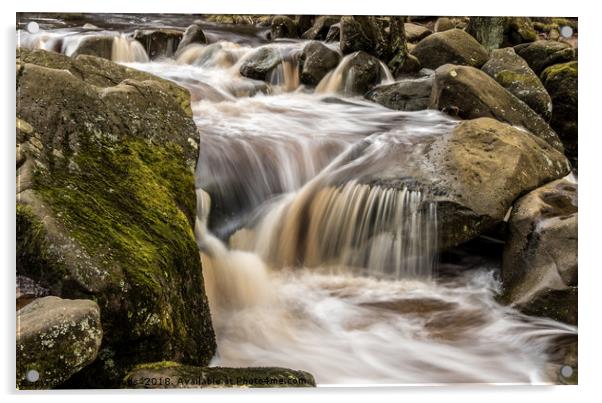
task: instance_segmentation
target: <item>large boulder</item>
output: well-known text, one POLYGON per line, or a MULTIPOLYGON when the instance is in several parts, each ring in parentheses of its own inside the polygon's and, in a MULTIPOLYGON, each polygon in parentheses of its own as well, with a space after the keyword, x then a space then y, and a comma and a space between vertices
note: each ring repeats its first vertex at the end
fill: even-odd
POLYGON ((88 55, 95 56, 111 60, 112 58, 112 52, 114 40, 114 36, 106 35, 90 35, 82 38, 77 47, 71 56, 76 57, 79 55, 88 55))
POLYGON ((17 272, 30 278, 63 298, 93 298, 100 305, 104 335, 102 349, 97 360, 77 375, 77 386, 109 387, 119 381, 132 365, 142 362, 171 359, 196 365, 206 365, 215 352, 215 340, 205 293, 199 255, 193 231, 196 209, 194 169, 198 155, 198 131, 192 119, 188 92, 172 82, 95 57, 81 55, 75 59, 46 51, 19 49, 17 56, 17 141, 21 153, 17 187, 17 272))
POLYGON ((101 344, 102 332, 99 306, 92 300, 66 300, 52 296, 37 299, 17 312, 17 323, 16 344, 17 388, 22 389, 49 389, 62 384, 74 374, 95 360, 101 344))
POLYGON ((435 69, 441 65, 448 64, 466 65, 479 68, 488 60, 488 53, 472 36, 461 30, 457 29, 453 29, 433 34, 420 41, 412 51, 411 54, 418 58, 423 67, 431 69, 435 69))
POLYGON ((183 365, 173 362, 160 362, 140 365, 134 369, 124 378, 123 387, 127 388, 144 389, 200 388, 224 387, 239 388, 308 387, 315 387, 316 383, 312 375, 307 372, 275 367, 238 368, 218 367, 198 367, 183 365), (151 382, 160 378, 163 382, 151 382))
POLYGON ((302 35, 302 39, 317 40, 324 40, 328 33, 331 26, 339 22, 340 17, 334 16, 318 16, 315 20, 311 28, 306 31, 302 35))
POLYGON ((436 69, 431 100, 431 107, 436 109, 443 110, 464 119, 472 119, 480 117, 491 117, 510 124, 523 127, 561 151, 563 147, 558 137, 545 120, 519 99, 506 90, 491 77, 481 70, 466 66, 457 66, 448 64, 436 69))
POLYGON ((524 59, 517 55, 512 48, 494 49, 487 63, 483 65, 482 70, 492 77, 503 87, 518 98, 524 102, 547 121, 549 121, 552 115, 552 101, 546 89, 538 77, 529 66, 524 59))
POLYGON ((148 55, 152 60, 158 57, 171 57, 177 50, 180 42, 183 38, 183 33, 180 29, 163 28, 158 29, 150 29, 136 30, 134 33, 134 38, 142 44, 148 55))
POLYGON ((271 39, 288 38, 298 38, 297 26, 294 20, 287 16, 280 15, 273 17, 271 25, 271 39))
POLYGON ((185 30, 181 40, 177 47, 177 53, 181 52, 186 46, 193 44, 206 44, 207 40, 202 29, 200 25, 196 24, 192 24, 185 30))
POLYGON ((247 57, 242 63, 239 71, 242 76, 257 80, 265 80, 269 73, 283 61, 283 55, 276 49, 272 47, 266 46, 265 47, 261 47, 247 57))
POLYGON ((413 43, 419 42, 421 40, 432 34, 432 31, 425 26, 412 23, 405 23, 404 28, 407 41, 413 43))
POLYGON ((406 111, 414 111, 428 109, 432 87, 432 77, 424 77, 416 79, 406 79, 398 81, 392 84, 381 85, 368 92, 365 97, 370 100, 392 109, 406 111))
POLYGON ((537 40, 537 34, 530 19, 526 17, 471 17, 468 25, 466 31, 478 40, 485 48, 490 50, 508 46, 512 46, 527 42, 532 42, 537 40))
POLYGON ((575 167, 577 166, 578 142, 578 61, 565 63, 551 66, 547 68, 542 72, 541 77, 544 85, 551 97, 553 108, 552 118, 550 124, 557 133, 564 145, 567 155, 575 167))
POLYGON ((568 62, 576 60, 576 50, 567 43, 547 40, 541 40, 533 42, 521 44, 514 47, 515 52, 526 61, 533 70, 538 76, 546 68, 552 65, 568 62))
POLYGON ((341 58, 338 52, 318 41, 312 41, 304 47, 300 57, 301 70, 300 79, 301 83, 311 86, 317 85, 328 72, 337 66, 341 58))
POLYGON ((530 314, 546 316, 572 324, 577 322, 577 262, 578 230, 577 184, 574 179, 567 177, 547 184, 525 195, 514 204, 508 223, 509 235, 504 249, 502 275, 505 301, 530 314))

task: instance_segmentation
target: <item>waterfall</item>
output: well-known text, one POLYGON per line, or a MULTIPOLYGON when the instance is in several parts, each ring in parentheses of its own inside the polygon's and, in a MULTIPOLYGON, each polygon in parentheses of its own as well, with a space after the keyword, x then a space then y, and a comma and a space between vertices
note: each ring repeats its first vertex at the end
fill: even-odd
MULTIPOLYGON (((316 93, 335 93, 352 94, 352 86, 354 79, 354 68, 349 66, 356 54, 356 52, 345 56, 334 70, 326 74, 318 84, 315 90, 316 93)), ((393 76, 387 66, 381 61, 379 61, 379 67, 381 84, 387 84, 393 82, 394 80, 393 76)))
POLYGON ((112 53, 111 57, 113 61, 125 63, 140 62, 148 62, 149 58, 142 44, 134 39, 129 38, 122 34, 117 36, 113 40, 112 49, 112 53))

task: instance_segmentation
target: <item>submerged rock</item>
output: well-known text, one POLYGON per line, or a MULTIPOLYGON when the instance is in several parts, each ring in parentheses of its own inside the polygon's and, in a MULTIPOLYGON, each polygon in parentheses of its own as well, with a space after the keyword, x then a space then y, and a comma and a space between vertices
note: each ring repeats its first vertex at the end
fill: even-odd
POLYGON ((440 66, 448 63, 460 65, 466 65, 479 68, 488 60, 488 53, 474 38, 462 30, 456 29, 452 29, 447 31, 433 34, 420 41, 412 51, 411 54, 418 58, 423 67, 431 69, 435 69, 440 66))
POLYGON ((536 136, 546 141, 558 150, 563 152, 563 146, 557 135, 541 117, 522 101, 514 96, 483 71, 467 66, 456 66, 449 64, 440 67, 436 70, 431 99, 431 107, 448 112, 463 119, 471 119, 481 117, 491 117, 515 125, 524 127, 536 136))
POLYGON ((17 388, 22 389, 48 389, 58 386, 84 367, 94 361, 100 348, 103 333, 100 322, 100 311, 98 305, 92 300, 65 300, 51 295, 34 301, 17 312, 16 356, 17 372, 17 388))
POLYGON ((180 42, 183 38, 183 32, 176 29, 162 28, 160 29, 148 29, 135 31, 134 35, 134 39, 138 40, 144 47, 148 56, 152 59, 159 57, 168 57, 174 55, 180 42))
POLYGON ((488 50, 517 45, 523 43, 537 41, 537 34, 530 19, 526 17, 471 17, 467 27, 466 31, 480 42, 488 50))
POLYGON ((578 61, 554 65, 547 68, 542 72, 541 76, 545 87, 550 94, 553 106, 552 118, 550 124, 558 134, 565 147, 566 154, 572 162, 575 167, 577 166, 578 146, 578 61))
POLYGON ((186 46, 193 44, 206 44, 207 40, 202 29, 200 25, 192 24, 185 31, 180 42, 177 47, 177 53, 181 52, 186 46))
POLYGON ((399 81, 392 84, 382 85, 375 88, 366 94, 365 97, 370 100, 392 109, 407 111, 414 111, 428 109, 432 87, 432 76, 418 79, 408 79, 399 81))
POLYGON ((300 81, 304 84, 312 86, 317 85, 328 72, 337 66, 341 58, 339 53, 318 41, 312 41, 305 46, 300 57, 301 69, 300 81))
POLYGON ((563 178, 541 187, 525 195, 514 204, 508 224, 509 234, 504 250, 502 272, 502 278, 504 289, 504 300, 531 315, 544 316, 575 325, 577 321, 577 253, 578 241, 577 183, 569 178, 563 178))
POLYGON ((17 56, 17 117, 27 124, 18 136, 25 160, 18 171, 18 178, 32 178, 17 184, 17 272, 30 278, 63 298, 94 298, 100 305, 105 336, 98 360, 70 380, 77 386, 108 387, 120 382, 126 370, 136 363, 152 360, 174 359, 197 365, 206 365, 215 352, 215 341, 205 294, 198 250, 193 233, 196 205, 193 167, 197 161, 198 131, 192 120, 188 92, 172 82, 95 57, 81 55, 75 59, 46 51, 19 49, 17 56))
POLYGON ((271 25, 271 39, 286 38, 294 38, 298 37, 297 30, 297 26, 294 20, 289 17, 280 15, 273 17, 271 25))
POLYGON ((546 67, 556 64, 563 63, 572 61, 576 59, 576 50, 568 44, 561 42, 544 40, 541 40, 530 43, 521 44, 514 47, 515 52, 526 61, 536 74, 540 74, 546 67))
POLYGON ((483 65, 482 70, 492 77, 503 87, 524 102, 547 121, 549 121, 552 115, 552 102, 549 94, 537 75, 533 71, 526 62, 526 61, 516 54, 512 48, 506 48, 493 50, 487 63, 483 65))
POLYGON ((285 368, 271 367, 230 368, 224 367, 198 367, 183 365, 173 362, 160 362, 140 365, 132 370, 125 378, 122 387, 129 388, 169 389, 174 388, 213 388, 217 387, 248 388, 297 387, 315 387, 316 383, 313 376, 307 372, 285 368), (151 381, 160 379, 162 382, 151 381))

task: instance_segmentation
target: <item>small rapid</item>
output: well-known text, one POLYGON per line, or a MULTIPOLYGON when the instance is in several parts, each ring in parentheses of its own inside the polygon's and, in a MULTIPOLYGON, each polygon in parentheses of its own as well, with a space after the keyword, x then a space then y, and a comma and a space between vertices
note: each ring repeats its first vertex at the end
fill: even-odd
MULTIPOLYGON (((299 40, 265 44, 259 31, 239 33, 208 24, 208 45, 193 44, 171 56, 150 60, 143 46, 132 39, 132 32, 67 28, 44 30, 34 35, 22 32, 21 45, 73 55, 91 37, 112 36, 111 57, 116 62, 169 79, 190 90, 194 119, 200 134, 200 150, 196 173, 198 211, 195 231, 203 263, 203 271, 218 347, 212 366, 282 366, 310 371, 321 384, 548 383, 554 343, 574 337, 577 328, 547 319, 528 317, 495 301, 499 288, 494 265, 487 263, 451 277, 437 277, 437 207, 419 187, 397 186, 372 180, 390 164, 404 165, 412 151, 450 133, 458 121, 438 111, 400 112, 349 95, 349 81, 343 73, 348 56, 312 90, 299 83, 299 54, 306 42, 299 40), (242 77, 239 66, 262 46, 279 51, 283 60, 262 81, 242 77)), ((385 64, 380 65, 382 84, 395 81, 385 64)))

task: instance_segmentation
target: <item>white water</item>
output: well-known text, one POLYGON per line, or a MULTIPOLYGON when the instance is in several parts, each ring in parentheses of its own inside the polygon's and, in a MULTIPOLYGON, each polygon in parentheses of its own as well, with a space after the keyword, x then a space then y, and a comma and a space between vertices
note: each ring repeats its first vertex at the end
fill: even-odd
MULTIPOLYGON (((521 383, 549 382, 548 365, 550 347, 561 338, 574 336, 576 329, 550 320, 527 317, 494 302, 497 286, 491 267, 485 266, 446 281, 432 277, 436 234, 436 206, 423 206, 421 190, 364 185, 361 179, 379 172, 383 163, 450 131, 457 122, 435 111, 396 112, 365 101, 344 97, 347 85, 340 66, 323 79, 315 92, 300 85, 294 56, 280 65, 268 78, 268 83, 247 79, 237 74, 241 61, 257 48, 225 40, 207 45, 192 45, 173 59, 127 64, 178 82, 190 90, 196 122, 202 136, 197 174, 198 202, 197 237, 202 254, 204 276, 219 348, 211 365, 232 366, 282 366, 310 371, 320 384, 415 384, 456 382, 521 383), (214 217, 209 231, 210 192, 214 207, 225 211, 224 217, 214 217)), ((24 45, 74 53, 81 34, 47 31, 23 41, 24 45)), ((121 36, 117 36, 121 51, 112 54, 117 61, 146 60, 121 36)), ((296 55, 303 43, 273 45, 288 55, 296 55)), ((383 65, 383 82, 392 78, 383 65)))

